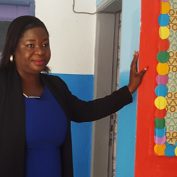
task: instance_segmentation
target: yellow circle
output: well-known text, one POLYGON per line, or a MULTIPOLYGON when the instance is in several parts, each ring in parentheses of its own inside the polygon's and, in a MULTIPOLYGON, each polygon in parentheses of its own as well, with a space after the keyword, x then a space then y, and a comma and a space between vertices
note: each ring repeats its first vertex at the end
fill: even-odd
POLYGON ((165 97, 161 96, 158 96, 154 101, 155 106, 160 110, 165 109, 167 105, 167 101, 165 97))
POLYGON ((177 146, 175 149, 175 154, 177 157, 177 146))
POLYGON ((164 75, 168 74, 169 70, 169 67, 167 63, 158 63, 157 66, 157 68, 156 68, 159 75, 164 75))
POLYGON ((167 14, 169 12, 170 8, 170 3, 168 2, 161 2, 161 14, 167 14))
POLYGON ((162 156, 165 154, 165 150, 166 146, 165 144, 160 145, 156 144, 154 147, 154 151, 157 155, 162 156))
POLYGON ((159 29, 159 35, 161 39, 167 39, 169 37, 170 33, 170 31, 168 27, 166 26, 160 26, 159 29))

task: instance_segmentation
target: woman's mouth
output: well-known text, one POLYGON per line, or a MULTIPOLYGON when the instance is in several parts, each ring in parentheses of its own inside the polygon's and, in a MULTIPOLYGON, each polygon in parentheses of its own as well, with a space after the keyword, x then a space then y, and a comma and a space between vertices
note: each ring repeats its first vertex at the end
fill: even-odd
POLYGON ((41 66, 45 65, 45 61, 43 60, 34 60, 32 61, 36 64, 34 65, 41 66))

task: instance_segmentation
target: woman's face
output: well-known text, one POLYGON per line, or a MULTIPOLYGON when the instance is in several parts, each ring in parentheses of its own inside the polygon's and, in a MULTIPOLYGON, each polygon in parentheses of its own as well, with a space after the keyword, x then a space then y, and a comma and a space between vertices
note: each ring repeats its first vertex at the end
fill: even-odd
POLYGON ((50 49, 49 41, 49 37, 46 31, 41 27, 34 27, 36 28, 29 29, 24 32, 17 45, 17 47, 14 55, 15 55, 14 59, 16 63, 17 69, 20 75, 31 74, 37 74, 44 70, 50 59, 51 54, 50 49))

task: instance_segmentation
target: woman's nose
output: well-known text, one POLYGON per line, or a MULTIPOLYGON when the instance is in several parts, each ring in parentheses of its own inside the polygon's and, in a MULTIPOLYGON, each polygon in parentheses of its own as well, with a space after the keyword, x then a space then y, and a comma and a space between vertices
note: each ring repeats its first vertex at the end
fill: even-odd
POLYGON ((35 49, 36 54, 39 54, 40 55, 45 53, 45 50, 43 46, 36 46, 35 49))

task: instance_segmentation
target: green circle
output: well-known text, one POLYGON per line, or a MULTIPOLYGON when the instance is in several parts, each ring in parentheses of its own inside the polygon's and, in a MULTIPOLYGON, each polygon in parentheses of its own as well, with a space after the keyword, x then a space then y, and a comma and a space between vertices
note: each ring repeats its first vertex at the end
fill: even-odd
POLYGON ((165 127, 165 119, 163 119, 155 118, 155 126, 156 128, 160 128, 160 129, 165 127))
POLYGON ((160 51, 157 56, 158 61, 161 63, 166 63, 169 59, 169 53, 165 51, 160 51))

